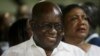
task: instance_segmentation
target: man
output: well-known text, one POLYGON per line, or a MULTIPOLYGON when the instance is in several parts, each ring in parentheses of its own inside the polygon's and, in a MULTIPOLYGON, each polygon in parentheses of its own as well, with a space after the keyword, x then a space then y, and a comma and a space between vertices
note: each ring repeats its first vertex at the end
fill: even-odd
POLYGON ((84 52, 83 52, 79 49, 78 48, 68 44, 66 44, 62 42, 59 41, 62 39, 62 24, 61 15, 61 11, 57 5, 51 2, 45 1, 44 2, 40 2, 35 5, 32 11, 32 20, 30 20, 30 24, 32 28, 33 32, 34 35, 31 38, 31 39, 25 42, 11 48, 2 55, 3 56, 80 56, 79 54, 81 54, 81 56, 83 56, 84 54, 84 52))

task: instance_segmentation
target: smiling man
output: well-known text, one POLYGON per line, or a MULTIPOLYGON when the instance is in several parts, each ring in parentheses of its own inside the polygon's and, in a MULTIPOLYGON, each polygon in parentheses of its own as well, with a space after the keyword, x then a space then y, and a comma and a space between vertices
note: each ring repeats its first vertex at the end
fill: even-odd
POLYGON ((62 19, 61 17, 62 13, 59 7, 55 4, 51 2, 45 1, 44 2, 40 2, 36 4, 33 8, 32 13, 32 19, 30 20, 30 24, 32 28, 33 34, 33 35, 30 40, 27 41, 16 46, 12 47, 1 56, 81 56, 79 55, 80 53, 81 55, 82 56, 84 56, 84 52, 83 52, 78 48, 72 45, 66 44, 60 41, 62 38, 63 33, 62 29, 63 31, 62 26, 62 19))

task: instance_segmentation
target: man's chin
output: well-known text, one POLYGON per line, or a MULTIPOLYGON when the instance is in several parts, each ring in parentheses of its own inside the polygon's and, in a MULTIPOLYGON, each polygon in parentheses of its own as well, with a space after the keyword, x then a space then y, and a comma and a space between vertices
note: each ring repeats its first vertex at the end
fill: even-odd
POLYGON ((51 50, 52 50, 57 47, 55 44, 51 44, 49 45, 44 45, 44 49, 51 50))

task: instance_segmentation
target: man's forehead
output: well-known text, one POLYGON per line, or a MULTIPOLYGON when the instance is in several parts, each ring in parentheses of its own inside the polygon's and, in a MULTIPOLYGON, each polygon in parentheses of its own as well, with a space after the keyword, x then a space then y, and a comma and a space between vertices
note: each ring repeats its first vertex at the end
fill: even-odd
POLYGON ((39 12, 37 12, 38 16, 41 17, 51 17, 58 16, 59 15, 60 17, 61 13, 57 8, 53 8, 51 9, 47 9, 43 11, 39 12))
POLYGON ((60 17, 48 17, 50 18, 44 17, 46 18, 41 18, 37 20, 36 19, 36 23, 46 23, 44 22, 53 23, 57 23, 61 22, 61 21, 60 17))
POLYGON ((35 5, 33 8, 32 13, 34 17, 35 15, 35 17, 40 15, 41 16, 43 14, 51 13, 52 12, 56 14, 60 14, 61 12, 60 8, 55 4, 54 3, 45 1, 46 2, 41 2, 35 5))

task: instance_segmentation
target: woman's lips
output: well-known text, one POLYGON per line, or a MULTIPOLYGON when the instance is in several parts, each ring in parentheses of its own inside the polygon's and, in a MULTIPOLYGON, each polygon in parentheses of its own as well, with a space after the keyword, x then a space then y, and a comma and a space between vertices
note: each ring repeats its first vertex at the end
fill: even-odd
POLYGON ((78 28, 77 31, 80 32, 86 32, 86 28, 78 28))

